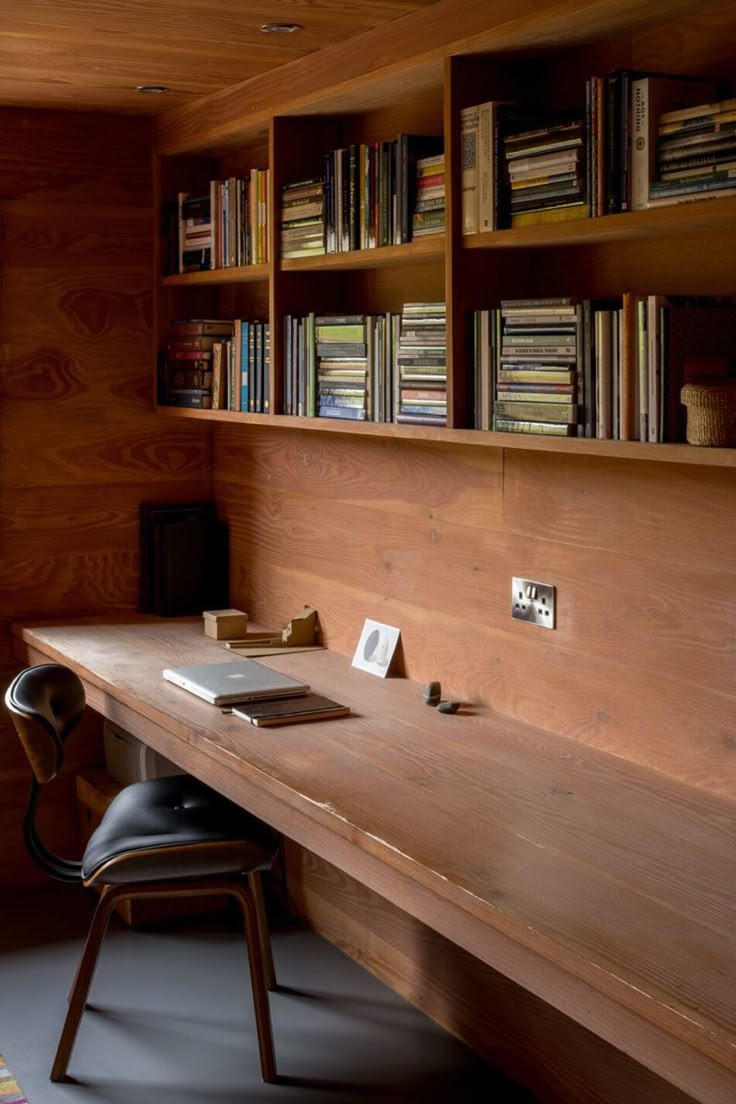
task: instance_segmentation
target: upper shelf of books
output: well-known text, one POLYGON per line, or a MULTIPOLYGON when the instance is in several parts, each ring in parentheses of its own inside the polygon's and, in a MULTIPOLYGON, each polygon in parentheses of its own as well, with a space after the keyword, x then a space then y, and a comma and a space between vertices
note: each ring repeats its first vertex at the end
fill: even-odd
MULTIPOLYGON (((493 5, 444 0, 427 12, 395 21, 392 36, 374 35, 276 71, 163 118, 159 131, 159 183, 171 225, 157 338, 164 351, 164 323, 201 316, 261 325, 271 341, 266 375, 272 387, 269 425, 486 444, 734 467, 734 449, 693 449, 660 429, 640 443, 632 397, 664 382, 662 410, 678 410, 679 390, 703 349, 689 349, 687 365, 675 356, 686 318, 727 307, 729 339, 712 352, 728 377, 736 375, 732 260, 736 236, 736 104, 731 45, 736 31, 736 8, 730 3, 676 0, 664 8, 658 0, 592 0, 568 13, 551 0, 520 0, 513 19, 494 24, 493 5), (288 392, 314 325, 365 325, 365 349, 390 349, 393 317, 409 304, 441 302, 448 323, 443 379, 404 384, 400 358, 392 368, 399 379, 396 410, 376 416, 353 377, 338 380, 329 418, 304 418, 288 392), (522 317, 514 330, 498 310, 510 302, 540 304, 563 303, 553 340, 540 343, 548 317, 522 317), (659 333, 666 357, 649 350, 646 372, 640 352, 648 332, 659 333), (501 340, 498 364, 489 371, 486 330, 501 340), (516 339, 529 344, 523 366, 508 364, 516 339), (559 367, 575 343, 576 364, 559 367), (346 411, 360 408, 366 421, 349 420, 346 411), (512 369, 540 376, 505 378, 512 369)), ((257 413, 185 408, 175 416, 265 422, 257 413)))

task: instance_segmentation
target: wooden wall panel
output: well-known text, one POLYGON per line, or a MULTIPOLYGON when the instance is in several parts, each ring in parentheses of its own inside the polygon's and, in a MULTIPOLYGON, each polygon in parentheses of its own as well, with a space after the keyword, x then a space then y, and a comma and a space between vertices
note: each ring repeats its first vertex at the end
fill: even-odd
MULTIPOLYGON (((135 609, 138 597, 139 563, 137 515, 140 501, 209 497, 211 485, 208 431, 202 426, 164 422, 152 416, 152 186, 150 122, 142 119, 4 109, 0 114, 4 142, 0 151, 0 201, 2 214, 0 320, 3 337, 0 419, 0 634, 6 642, 9 621, 40 616, 69 616, 135 609)), ((0 719, 0 823, 6 884, 28 883, 37 877, 21 850, 20 819, 25 799, 27 769, 19 759, 14 731, 0 719)), ((99 730, 72 745, 65 772, 48 796, 54 845, 68 850, 75 841, 76 821, 71 781, 75 768, 100 760, 99 730)), ((16 670, 6 647, 0 670, 6 683, 16 670)))
POLYGON ((330 864, 289 842, 285 853, 289 897, 298 914, 308 918, 311 925, 408 1000, 484 1056, 489 1062, 549 1104, 629 1104, 630 1100, 650 1104, 692 1104, 691 1099, 557 1011, 469 955, 330 864))
POLYGON ((319 608, 323 635, 332 647, 351 655, 365 616, 401 627, 405 672, 416 679, 440 678, 448 692, 469 702, 480 700, 532 724, 652 767, 690 784, 736 796, 736 738, 733 733, 736 594, 736 491, 727 471, 511 451, 461 449, 310 434, 246 433, 222 426, 216 444, 216 495, 232 530, 233 600, 261 619, 282 623, 306 602, 319 608), (512 575, 535 578, 558 587, 558 628, 552 633, 510 619, 512 575))

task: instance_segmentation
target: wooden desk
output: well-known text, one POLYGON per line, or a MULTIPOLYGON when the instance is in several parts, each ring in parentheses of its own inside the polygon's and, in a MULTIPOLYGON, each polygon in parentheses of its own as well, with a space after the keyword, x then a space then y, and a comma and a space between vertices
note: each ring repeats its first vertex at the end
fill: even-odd
POLYGON ((128 620, 16 628, 18 656, 25 662, 56 660, 70 665, 83 678, 91 706, 304 845, 706 1104, 732 1104, 736 1096, 736 986, 734 928, 736 893, 736 811, 731 803, 483 709, 446 717, 421 703, 421 687, 406 680, 381 680, 352 669, 346 658, 323 651, 269 658, 269 663, 352 705, 356 716, 336 721, 273 729, 252 727, 162 680, 163 667, 227 660, 229 653, 201 634, 201 621, 128 620))

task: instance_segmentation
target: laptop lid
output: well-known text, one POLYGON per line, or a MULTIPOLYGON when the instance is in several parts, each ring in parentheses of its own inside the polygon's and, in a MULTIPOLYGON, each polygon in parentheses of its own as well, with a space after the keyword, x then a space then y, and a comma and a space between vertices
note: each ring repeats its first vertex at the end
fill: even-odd
POLYGON ((163 671, 163 678, 216 705, 301 695, 309 692, 309 685, 272 669, 254 660, 245 660, 180 668, 168 668, 163 671))

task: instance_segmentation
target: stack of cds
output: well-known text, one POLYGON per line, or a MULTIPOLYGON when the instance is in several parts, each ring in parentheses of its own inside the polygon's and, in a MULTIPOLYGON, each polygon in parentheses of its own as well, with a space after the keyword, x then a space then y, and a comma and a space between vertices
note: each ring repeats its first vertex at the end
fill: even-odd
POLYGON ((510 225, 514 227, 587 216, 585 155, 584 150, 585 124, 582 118, 505 136, 503 140, 504 156, 508 181, 510 225))

